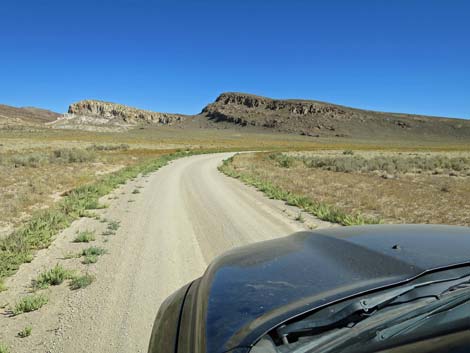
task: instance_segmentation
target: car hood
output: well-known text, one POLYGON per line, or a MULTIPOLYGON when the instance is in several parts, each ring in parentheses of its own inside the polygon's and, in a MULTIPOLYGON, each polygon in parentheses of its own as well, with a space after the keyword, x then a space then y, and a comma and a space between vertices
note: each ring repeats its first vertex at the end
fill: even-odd
POLYGON ((296 233, 290 236, 232 250, 217 259, 210 265, 197 285, 198 309, 204 322, 200 326, 201 343, 207 353, 224 352, 237 348, 250 346, 265 333, 282 322, 308 311, 366 292, 403 283, 430 271, 470 262, 470 228, 432 225, 378 225, 374 226, 347 227, 296 233))

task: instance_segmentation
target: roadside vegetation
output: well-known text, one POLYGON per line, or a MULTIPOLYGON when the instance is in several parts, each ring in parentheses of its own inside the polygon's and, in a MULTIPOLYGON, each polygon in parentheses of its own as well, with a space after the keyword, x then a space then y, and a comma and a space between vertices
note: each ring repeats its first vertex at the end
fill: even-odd
POLYGON ((87 243, 95 240, 95 236, 93 232, 89 231, 81 231, 83 232, 78 232, 75 238, 74 237, 74 242, 79 243, 87 243))
POLYGON ((387 152, 342 150, 334 151, 241 154, 225 162, 221 169, 225 173, 256 187, 272 198, 283 200, 325 220, 347 225, 382 222, 389 223, 434 223, 470 226, 470 152, 387 152))
POLYGON ((48 298, 43 294, 32 294, 34 295, 29 295, 22 298, 17 302, 12 310, 12 313, 14 316, 38 310, 43 306, 48 303, 48 298))
MULTIPOLYGON (((237 171, 233 166, 234 159, 230 158, 223 163, 218 169, 229 176, 240 179, 244 183, 251 185, 263 192, 271 199, 283 200, 289 205, 298 207, 322 220, 345 225, 375 224, 381 222, 379 218, 374 217, 366 217, 358 213, 347 213, 332 205, 315 200, 307 196, 287 190, 278 185, 274 182, 255 175, 250 174, 237 171)), ((298 215, 298 221, 302 220, 302 216, 298 215)))
MULTIPOLYGON (((8 236, 0 240, 0 279, 13 274, 22 263, 31 261, 36 250, 48 247, 58 232, 66 228, 77 218, 89 215, 89 211, 103 206, 99 204, 99 198, 107 194, 115 188, 140 174, 147 174, 160 168, 173 159, 188 155, 188 152, 178 152, 171 154, 167 154, 157 158, 148 160, 144 163, 127 167, 120 170, 103 176, 96 182, 78 187, 67 193, 62 200, 49 209, 37 212, 25 225, 8 236)), ((77 234, 76 241, 83 242, 91 241, 95 235, 86 232, 77 234)), ((117 225, 111 224, 113 230, 117 225)))
POLYGON ((32 327, 31 326, 27 326, 19 332, 18 333, 18 337, 23 338, 29 337, 31 335, 32 331, 32 327))
POLYGON ((71 284, 70 282, 70 287, 72 290, 76 290, 84 288, 90 285, 95 279, 96 278, 89 274, 85 274, 85 275, 78 276, 72 279, 71 284))
POLYGON ((68 270, 61 266, 58 263, 55 267, 47 271, 41 273, 36 280, 33 281, 33 287, 36 289, 44 289, 50 286, 60 285, 66 280, 74 278, 76 276, 74 271, 68 270))
POLYGON ((100 247, 96 247, 92 246, 83 250, 80 255, 84 257, 82 261, 83 264, 90 264, 95 263, 98 261, 98 257, 107 253, 106 249, 100 247))
POLYGON ((8 347, 0 342, 0 353, 10 353, 10 351, 8 347))

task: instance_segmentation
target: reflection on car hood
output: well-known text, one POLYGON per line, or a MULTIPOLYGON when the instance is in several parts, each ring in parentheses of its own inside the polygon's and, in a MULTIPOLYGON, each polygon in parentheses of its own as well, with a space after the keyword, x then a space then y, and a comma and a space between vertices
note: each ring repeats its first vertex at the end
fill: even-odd
POLYGON ((428 225, 380 225, 372 226, 334 228, 312 232, 302 232, 286 237, 233 250, 214 261, 201 279, 199 289, 200 307, 205 313, 205 323, 201 334, 205 338, 206 353, 223 352, 238 347, 248 346, 267 331, 283 321, 302 313, 363 292, 401 283, 429 271, 458 264, 470 262, 470 228, 428 225))

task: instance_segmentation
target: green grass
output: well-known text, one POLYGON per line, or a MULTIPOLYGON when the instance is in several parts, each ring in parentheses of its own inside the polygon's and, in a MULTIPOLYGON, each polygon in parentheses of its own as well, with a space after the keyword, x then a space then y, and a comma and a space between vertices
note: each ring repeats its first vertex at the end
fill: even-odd
MULTIPOLYGON (((157 170, 172 160, 194 154, 199 154, 216 151, 197 150, 190 152, 183 151, 165 155, 144 162, 140 164, 129 166, 115 172, 100 177, 96 182, 78 187, 67 193, 62 200, 52 207, 46 210, 39 211, 21 228, 15 231, 7 237, 0 240, 0 280, 15 273, 21 264, 31 261, 36 251, 48 247, 59 232, 65 229, 75 220, 80 217, 86 216, 88 211, 102 207, 99 203, 99 198, 109 193, 121 184, 141 174, 146 175, 157 170)), ((56 158, 62 158, 70 160, 82 158, 79 156, 75 156, 60 152, 56 158)))
POLYGON ((120 222, 118 221, 110 221, 108 224, 108 229, 113 231, 117 231, 118 230, 120 226, 120 222))
POLYGON ((353 225, 376 224, 382 221, 375 218, 368 218, 358 214, 347 214, 340 210, 334 207, 311 199, 302 195, 298 195, 282 189, 270 182, 259 178, 255 178, 245 174, 236 171, 230 166, 234 158, 229 158, 222 163, 218 170, 231 177, 236 178, 247 184, 255 187, 267 195, 271 199, 283 200, 289 205, 295 206, 317 217, 322 220, 341 224, 346 226, 353 225))
POLYGON ((82 263, 86 265, 96 263, 98 260, 98 256, 94 255, 86 255, 82 261, 82 263))
POLYGON ((91 247, 84 249, 81 254, 83 255, 81 256, 91 256, 89 255, 99 256, 107 253, 107 250, 103 248, 99 247, 91 247))
POLYGON ((5 286, 4 280, 0 278, 0 292, 6 291, 7 289, 6 284, 5 286))
POLYGON ((120 222, 118 221, 109 221, 107 228, 103 233, 104 236, 112 235, 116 234, 116 232, 120 227, 120 222))
POLYGON ((86 275, 78 276, 71 281, 70 285, 71 289, 75 290, 79 289, 84 288, 90 285, 95 279, 92 275, 88 274, 84 274, 86 275))
POLYGON ((19 332, 18 331, 18 336, 21 338, 25 338, 31 335, 32 331, 32 327, 30 326, 26 326, 24 329, 19 332))
POLYGON ((70 252, 65 255, 64 256, 62 259, 67 260, 81 257, 83 255, 75 253, 71 252, 70 252))
POLYGON ((20 314, 38 310, 48 302, 48 298, 42 294, 36 294, 32 295, 26 296, 16 303, 16 304, 12 311, 13 315, 20 315, 20 314))
POLYGON ((0 344, 0 353, 10 353, 10 352, 9 348, 5 345, 1 343, 0 344))
POLYGON ((68 279, 72 279, 74 276, 73 272, 62 267, 62 266, 58 264, 53 268, 40 274, 33 284, 36 289, 42 289, 46 288, 50 286, 59 285, 68 279))
POLYGON ((79 243, 82 242, 87 243, 91 241, 94 241, 95 239, 94 233, 90 231, 82 231, 81 233, 80 231, 74 239, 73 242, 79 243))
POLYGON ((98 247, 90 247, 88 248, 83 250, 81 254, 84 258, 82 262, 84 264, 90 264, 95 263, 98 261, 98 257, 106 253, 107 253, 106 249, 98 247))

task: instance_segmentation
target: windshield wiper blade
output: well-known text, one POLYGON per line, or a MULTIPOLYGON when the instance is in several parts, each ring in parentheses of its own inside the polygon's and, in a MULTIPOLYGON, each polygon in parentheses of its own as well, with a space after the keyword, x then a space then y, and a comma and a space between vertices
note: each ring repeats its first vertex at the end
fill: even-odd
POLYGON ((359 322, 373 313, 387 306, 399 297, 419 288, 435 284, 460 280, 467 278, 468 282, 469 273, 462 276, 418 283, 411 285, 405 286, 379 294, 365 298, 347 305, 338 311, 325 318, 320 318, 315 314, 308 318, 278 327, 276 331, 286 345, 288 342, 287 336, 291 334, 302 335, 311 334, 315 332, 327 330, 333 327, 345 326, 359 322))
POLYGON ((378 340, 384 340, 389 339, 402 333, 408 331, 421 324, 423 321, 428 319, 434 315, 450 310, 467 302, 470 301, 470 291, 468 287, 452 292, 446 292, 448 295, 438 296, 439 300, 421 308, 411 312, 411 315, 407 315, 394 319, 388 323, 388 327, 376 332, 378 340))
POLYGON ((346 321, 351 322, 355 321, 355 318, 359 318, 361 314, 368 314, 387 305, 398 297, 411 291, 421 285, 408 285, 410 286, 403 287, 378 295, 351 303, 332 315, 324 319, 313 318, 311 319, 307 319, 279 327, 277 332, 281 338, 293 333, 299 333, 313 331, 316 329, 337 325, 346 321))

